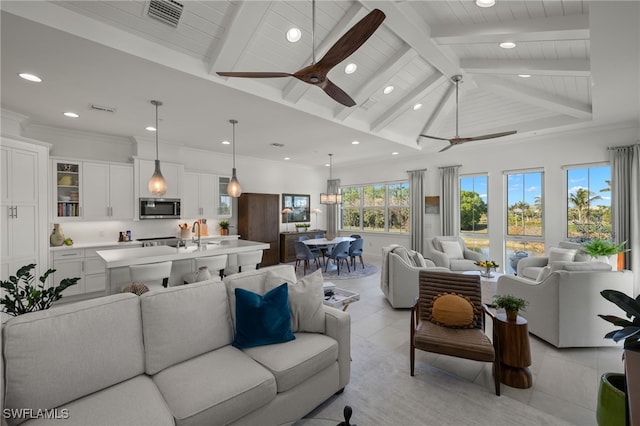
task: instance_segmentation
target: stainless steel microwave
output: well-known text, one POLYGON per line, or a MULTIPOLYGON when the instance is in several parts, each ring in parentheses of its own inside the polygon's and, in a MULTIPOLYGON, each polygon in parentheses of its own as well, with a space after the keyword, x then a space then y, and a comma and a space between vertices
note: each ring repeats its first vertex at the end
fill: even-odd
POLYGON ((150 198, 139 198, 139 219, 180 219, 180 209, 181 199, 150 198))

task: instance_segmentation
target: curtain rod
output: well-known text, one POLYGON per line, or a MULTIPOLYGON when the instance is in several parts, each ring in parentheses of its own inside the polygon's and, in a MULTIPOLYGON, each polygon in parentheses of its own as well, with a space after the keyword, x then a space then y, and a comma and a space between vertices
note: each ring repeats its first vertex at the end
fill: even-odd
POLYGON ((422 168, 424 169, 408 170, 406 171, 407 173, 414 172, 427 171, 428 169, 426 168, 422 168))
POLYGON ((459 164, 458 165, 446 166, 442 166, 438 168, 441 169, 442 169, 454 167, 460 167, 463 165, 459 164))
POLYGON ((636 143, 629 145, 621 146, 607 147, 607 150, 612 150, 622 148, 629 148, 635 146, 639 146, 640 144, 640 142, 636 142, 636 143))

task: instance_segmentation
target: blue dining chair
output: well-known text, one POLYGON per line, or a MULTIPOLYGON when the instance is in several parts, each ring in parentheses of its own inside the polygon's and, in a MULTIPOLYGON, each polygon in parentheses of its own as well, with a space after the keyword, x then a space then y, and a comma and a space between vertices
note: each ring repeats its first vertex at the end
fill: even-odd
POLYGON ((310 260, 314 260, 317 268, 321 268, 318 259, 318 253, 314 253, 307 245, 300 241, 296 241, 294 245, 295 250, 296 254, 296 263, 294 268, 297 272, 297 268, 301 261, 303 262, 304 270, 304 275, 306 275, 310 260))
POLYGON ((355 271, 355 257, 359 257, 364 270, 364 264, 362 256, 363 250, 363 245, 364 241, 362 238, 358 238, 351 242, 349 249, 349 258, 355 271))
POLYGON ((335 246, 332 250, 325 265, 325 272, 326 272, 329 260, 333 259, 337 266, 338 276, 340 272, 340 264, 344 260, 350 273, 349 261, 348 263, 349 253, 349 241, 342 241, 335 246))

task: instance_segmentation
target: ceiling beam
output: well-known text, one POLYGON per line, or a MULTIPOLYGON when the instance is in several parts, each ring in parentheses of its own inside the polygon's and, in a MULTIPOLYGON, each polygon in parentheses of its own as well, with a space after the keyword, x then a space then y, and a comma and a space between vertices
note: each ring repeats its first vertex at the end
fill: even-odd
POLYGON ((587 77, 591 76, 590 64, 590 60, 572 59, 499 59, 484 59, 462 58, 460 62, 461 66, 467 73, 482 74, 509 74, 513 75, 522 74, 526 74, 550 76, 582 76, 587 77))
POLYGON ((233 71, 241 55, 246 49, 250 41, 257 33, 256 29, 259 28, 264 17, 271 5, 271 1, 251 2, 240 1, 237 5, 225 29, 225 33, 222 41, 213 39, 210 49, 210 59, 206 65, 209 74, 215 74, 216 71, 233 71), (252 31, 247 31, 247 29, 252 29, 252 31))
POLYGON ((588 120, 592 118, 592 109, 591 105, 581 103, 547 94, 531 88, 516 84, 508 80, 486 75, 478 75, 475 79, 479 88, 513 99, 550 110, 560 114, 568 115, 579 119, 588 120))
POLYGON ((440 73, 436 72, 423 81, 416 87, 409 90, 409 93, 397 102, 391 107, 386 110, 377 118, 371 123, 371 131, 377 132, 388 125, 413 105, 419 99, 426 96, 442 84, 448 80, 448 78, 440 73))
POLYGON ((445 55, 431 38, 430 29, 409 2, 382 2, 370 0, 360 0, 366 7, 371 9, 378 8, 385 12, 386 18, 383 24, 417 52, 423 59, 444 75, 449 78, 460 73, 459 64, 454 58, 450 58, 445 55))
MULTIPOLYGON (((436 107, 432 112, 422 130, 419 134, 426 134, 430 133, 432 129, 439 129, 448 114, 455 107, 455 97, 453 96, 455 92, 455 85, 451 84, 448 88, 436 107)), ((418 137, 418 142, 420 145, 420 137, 418 137)))
MULTIPOLYGON (((373 77, 367 80, 365 84, 360 87, 356 92, 353 97, 357 105, 361 105, 403 68, 418 55, 409 46, 405 44, 375 72, 373 77)), ((344 120, 358 109, 339 105, 337 111, 334 116, 337 120, 344 120)))
MULTIPOLYGON (((316 60, 319 61, 340 37, 349 29, 365 16, 366 10, 358 3, 354 3, 320 43, 316 46, 316 60)), ((293 103, 297 103, 311 86, 296 79, 290 79, 283 91, 283 99, 293 103)), ((300 66, 300 68, 312 64, 313 60, 313 55, 309 55, 300 66)))
POLYGON ((504 41, 507 36, 509 41, 519 42, 532 41, 588 40, 590 35, 588 15, 570 15, 501 22, 481 23, 469 25, 439 25, 431 28, 431 38, 440 45, 461 44, 496 43, 504 41))

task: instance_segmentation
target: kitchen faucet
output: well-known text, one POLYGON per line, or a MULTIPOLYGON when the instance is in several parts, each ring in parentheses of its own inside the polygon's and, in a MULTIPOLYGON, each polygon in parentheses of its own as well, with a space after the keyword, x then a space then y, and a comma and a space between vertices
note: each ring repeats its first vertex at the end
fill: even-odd
POLYGON ((197 233, 197 242, 195 236, 192 237, 192 241, 197 244, 198 248, 200 247, 201 243, 201 228, 200 223, 199 221, 195 221, 192 228, 192 232, 195 233, 196 231, 196 225, 198 230, 197 233))

